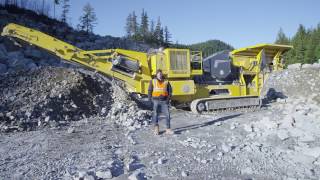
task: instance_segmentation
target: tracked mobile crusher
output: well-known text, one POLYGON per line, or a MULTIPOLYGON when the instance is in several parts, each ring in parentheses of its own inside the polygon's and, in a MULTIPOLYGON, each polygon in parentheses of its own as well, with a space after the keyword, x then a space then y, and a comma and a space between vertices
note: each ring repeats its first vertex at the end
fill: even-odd
POLYGON ((148 84, 155 74, 157 69, 162 69, 164 75, 169 81, 172 86, 173 92, 172 102, 176 105, 189 105, 192 111, 198 113, 206 111, 244 107, 258 106, 261 104, 260 97, 260 93, 266 79, 271 71, 281 70, 283 67, 283 54, 291 48, 290 46, 273 44, 260 44, 227 52, 218 53, 203 60, 201 52, 187 49, 179 49, 169 48, 161 50, 156 50, 148 53, 122 49, 83 50, 49 35, 36 30, 15 24, 8 24, 3 30, 1 35, 6 36, 14 40, 22 41, 48 51, 66 61, 76 63, 110 77, 123 81, 125 87, 129 92, 144 95, 148 94, 148 84))

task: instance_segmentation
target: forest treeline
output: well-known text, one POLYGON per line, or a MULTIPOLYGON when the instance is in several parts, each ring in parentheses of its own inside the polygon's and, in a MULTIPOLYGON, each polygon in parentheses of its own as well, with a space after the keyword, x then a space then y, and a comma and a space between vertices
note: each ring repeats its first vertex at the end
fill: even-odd
MULTIPOLYGON (((143 8, 139 17, 134 10, 127 17, 124 24, 125 30, 125 37, 132 40, 142 42, 153 46, 179 48, 188 48, 192 50, 202 51, 204 58, 216 52, 224 50, 233 50, 232 46, 220 40, 211 40, 199 43, 187 45, 185 44, 181 44, 172 40, 174 36, 169 30, 169 27, 163 24, 160 17, 155 20, 150 18, 147 12, 143 8)), ((320 61, 320 24, 314 28, 305 28, 303 25, 299 25, 297 32, 292 37, 288 37, 282 29, 279 30, 275 43, 280 44, 292 45, 294 48, 285 54, 287 64, 300 63, 304 64, 307 63, 314 63, 320 61)), ((31 10, 39 14, 56 19, 67 24, 71 24, 70 19, 70 0, 51 0, 53 1, 45 0, 0 0, 0 5, 6 8, 19 8, 31 10), (58 5, 60 9, 59 13, 57 13, 58 5)), ((88 33, 93 33, 94 29, 97 24, 97 17, 94 8, 87 2, 82 9, 82 13, 75 27, 79 30, 88 33)))
POLYGON ((164 47, 181 48, 186 48, 197 51, 202 51, 204 57, 208 56, 216 52, 224 50, 232 50, 233 47, 220 40, 211 40, 204 42, 189 45, 179 44, 178 42, 172 43, 172 35, 169 30, 168 26, 163 26, 160 17, 157 18, 157 21, 150 19, 147 12, 143 9, 139 18, 134 11, 127 16, 125 27, 126 37, 134 40, 144 42, 149 44, 153 44, 164 47))
POLYGON ((275 43, 279 44, 292 45, 294 49, 292 49, 286 53, 286 60, 287 64, 299 63, 306 64, 310 64, 315 63, 320 61, 320 24, 315 28, 310 28, 306 29, 303 25, 299 25, 298 29, 294 36, 290 38, 286 35, 282 29, 279 30, 275 43))

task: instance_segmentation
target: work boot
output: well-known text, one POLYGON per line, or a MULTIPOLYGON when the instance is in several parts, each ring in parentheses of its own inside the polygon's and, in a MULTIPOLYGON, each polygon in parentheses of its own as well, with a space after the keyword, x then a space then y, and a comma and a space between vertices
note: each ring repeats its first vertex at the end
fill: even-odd
POLYGON ((171 135, 174 134, 174 130, 173 132, 170 128, 165 130, 167 131, 165 132, 167 135, 171 135))
POLYGON ((154 130, 154 134, 157 135, 159 135, 159 125, 156 125, 154 130))

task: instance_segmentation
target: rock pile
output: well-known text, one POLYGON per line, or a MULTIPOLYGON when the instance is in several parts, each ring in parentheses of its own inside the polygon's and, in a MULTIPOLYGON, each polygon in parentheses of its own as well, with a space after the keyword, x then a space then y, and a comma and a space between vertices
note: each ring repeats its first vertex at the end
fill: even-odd
POLYGON ((297 140, 297 142, 310 142, 315 141, 315 138, 320 136, 319 130, 320 124, 320 105, 311 98, 307 99, 297 98, 287 98, 285 101, 279 102, 272 105, 271 110, 274 111, 279 111, 279 115, 275 116, 271 114, 265 116, 258 121, 250 123, 250 125, 246 124, 244 127, 248 126, 252 127, 251 132, 256 133, 263 137, 276 135, 280 140, 286 140, 289 138, 293 138, 297 140))
POLYGON ((0 76, 0 131, 23 130, 32 130, 49 125, 54 126, 66 124, 70 121, 76 121, 91 116, 106 115, 112 103, 110 85, 102 82, 90 76, 78 72, 72 69, 47 67, 33 69, 29 71, 19 71, 0 76))
POLYGON ((314 100, 320 103, 320 95, 319 97, 320 91, 320 64, 315 63, 311 65, 302 65, 302 69, 297 67, 301 67, 301 64, 296 64, 290 65, 290 69, 288 69, 271 74, 264 87, 263 93, 265 94, 268 99, 273 99, 291 97, 300 97, 307 98, 313 96, 314 100))
POLYGON ((305 141, 314 139, 314 136, 318 136, 317 128, 320 124, 319 118, 320 116, 320 67, 318 63, 311 65, 306 65, 296 64, 290 65, 288 69, 278 72, 273 73, 268 80, 265 86, 265 93, 268 89, 267 98, 276 100, 276 102, 271 105, 271 110, 276 111, 281 115, 277 117, 270 113, 270 114, 262 118, 261 120, 250 125, 245 125, 245 127, 251 127, 250 131, 262 132, 265 134, 272 134, 276 133, 278 137, 282 140, 292 137, 298 138, 298 140, 305 141))
POLYGON ((287 162, 296 169, 292 171, 288 169, 288 177, 304 177, 307 173, 309 177, 316 176, 313 172, 308 174, 308 171, 318 171, 318 164, 320 157, 319 148, 320 150, 319 142, 320 132, 319 134, 320 122, 320 68, 319 64, 308 65, 294 64, 285 70, 271 74, 264 88, 265 97, 270 100, 266 108, 262 108, 264 113, 256 113, 251 117, 253 118, 250 122, 244 123, 239 126, 246 132, 242 145, 237 147, 235 152, 239 149, 237 156, 245 157, 244 154, 249 157, 260 157, 244 166, 241 170, 241 174, 257 174, 258 169, 255 167, 261 167, 256 164, 260 162, 284 160, 286 162, 277 162, 278 165, 285 167, 287 162), (270 155, 276 159, 271 160, 270 155))
POLYGON ((113 82, 113 92, 112 96, 114 103, 113 103, 108 115, 107 118, 112 120, 113 121, 117 124, 128 128, 128 129, 134 131, 132 130, 138 129, 149 124, 151 118, 151 112, 147 110, 141 110, 138 106, 136 102, 132 100, 128 93, 119 86, 114 83, 116 82, 113 82))
MULTIPOLYGON (((8 38, 0 37, 0 131, 33 130, 47 125, 54 126, 62 124, 69 124, 67 122, 95 116, 105 116, 109 114, 107 120, 111 119, 118 124, 133 130, 147 124, 150 115, 148 111, 140 110, 135 102, 130 99, 128 94, 116 87, 116 91, 112 95, 110 85, 98 80, 97 77, 86 75, 77 71, 65 68, 76 67, 64 63, 58 58, 50 54, 35 47, 29 46, 20 46, 17 42, 13 43, 8 38), (51 68, 56 66, 61 68, 51 68)), ((0 12, 1 17, 6 17, 0 19, 0 30, 9 23, 15 23, 37 29, 74 45, 80 48, 89 50, 96 49, 121 48, 142 51, 149 49, 148 45, 134 42, 125 38, 117 38, 109 36, 101 36, 93 34, 87 34, 75 30, 63 23, 46 17, 40 17, 32 11, 20 10, 19 14, 5 10, 0 12)))

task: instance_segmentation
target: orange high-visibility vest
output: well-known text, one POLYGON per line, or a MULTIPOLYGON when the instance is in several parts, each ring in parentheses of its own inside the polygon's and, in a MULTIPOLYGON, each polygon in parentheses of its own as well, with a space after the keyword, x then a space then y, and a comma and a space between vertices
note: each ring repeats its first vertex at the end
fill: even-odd
POLYGON ((153 90, 152 95, 153 97, 168 96, 168 92, 167 88, 168 84, 168 81, 164 81, 162 82, 156 79, 153 79, 152 82, 153 86, 153 90))

